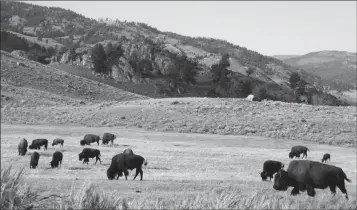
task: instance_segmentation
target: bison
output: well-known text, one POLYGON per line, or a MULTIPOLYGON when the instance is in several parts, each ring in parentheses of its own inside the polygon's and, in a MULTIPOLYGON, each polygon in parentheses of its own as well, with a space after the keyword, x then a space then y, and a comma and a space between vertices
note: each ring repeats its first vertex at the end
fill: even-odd
POLYGON ((98 142, 97 143, 99 147, 99 143, 100 137, 96 135, 92 134, 88 134, 84 136, 83 140, 80 141, 80 143, 82 146, 88 144, 86 145, 90 145, 92 143, 98 142))
POLYGON ((307 159, 307 151, 309 151, 309 149, 307 147, 298 145, 299 146, 294 146, 291 148, 291 152, 289 154, 289 158, 291 158, 291 159, 295 157, 293 156, 300 158, 300 155, 302 152, 303 156, 302 158, 306 157, 307 159))
POLYGON ((315 188, 320 189, 326 189, 328 186, 333 194, 337 193, 336 192, 336 186, 346 195, 346 199, 348 199, 348 195, 345 186, 344 180, 351 182, 341 168, 335 166, 329 165, 314 161, 304 160, 292 160, 289 165, 287 171, 285 171, 282 169, 275 175, 273 189, 280 191, 286 191, 289 186, 295 187, 291 190, 291 195, 299 194, 299 191, 303 191, 307 190, 307 195, 314 197, 315 195, 315 188))
POLYGON ((104 133, 102 139, 102 144, 106 145, 107 144, 109 143, 109 140, 113 146, 113 142, 116 138, 116 135, 109 133, 104 133))
POLYGON ((36 168, 38 165, 38 163, 40 156, 38 152, 33 152, 31 156, 30 163, 30 169, 32 168, 36 168))
POLYGON ((30 144, 29 149, 36 149, 40 150, 40 147, 43 146, 44 146, 44 150, 47 150, 48 142, 48 140, 46 139, 35 139, 34 141, 33 139, 31 146, 30 144))
POLYGON ((27 151, 28 143, 26 139, 24 138, 21 140, 20 141, 18 145, 18 151, 19 155, 23 156, 25 155, 27 151))
POLYGON ((272 179, 274 174, 278 172, 281 168, 284 168, 284 164, 278 161, 270 160, 268 160, 264 162, 263 167, 263 171, 260 173, 258 172, 260 175, 263 181, 265 181, 269 176, 270 180, 272 179))
POLYGON ((132 155, 134 154, 132 150, 133 149, 128 148, 124 150, 123 153, 123 154, 132 155))
POLYGON ((79 152, 79 160, 82 161, 80 160, 84 159, 83 163, 85 163, 85 161, 88 165, 89 159, 89 158, 93 158, 96 157, 96 160, 95 165, 99 159, 101 165, 101 159, 99 157, 101 156, 100 152, 101 151, 97 149, 85 148, 84 148, 80 154, 79 152))
POLYGON ((147 165, 147 161, 141 156, 137 155, 128 155, 123 153, 119 153, 121 154, 115 155, 112 159, 112 161, 110 166, 107 171, 107 176, 109 180, 110 180, 114 179, 117 174, 117 179, 122 176, 123 172, 127 181, 128 171, 128 169, 132 170, 132 169, 136 168, 136 173, 133 180, 135 180, 135 179, 140 172, 141 180, 140 178, 141 182, 143 177, 142 165, 147 165))
POLYGON ((61 168, 62 159, 63 161, 63 156, 62 152, 58 151, 57 151, 53 153, 52 161, 50 162, 51 168, 58 168, 59 165, 61 168))
POLYGON ((323 156, 322 160, 321 158, 322 163, 325 162, 326 164, 327 160, 330 160, 330 154, 329 153, 325 153, 323 156))
POLYGON ((60 144, 61 147, 63 147, 64 141, 65 140, 57 138, 53 140, 52 146, 54 146, 60 144))

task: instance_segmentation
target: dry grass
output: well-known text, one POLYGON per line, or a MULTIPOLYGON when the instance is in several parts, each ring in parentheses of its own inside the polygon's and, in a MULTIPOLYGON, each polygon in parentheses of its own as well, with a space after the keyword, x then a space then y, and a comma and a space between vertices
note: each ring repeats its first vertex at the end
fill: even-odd
POLYGON ((187 195, 180 193, 175 193, 164 196, 158 196, 153 193, 143 195, 139 194, 136 198, 128 200, 123 196, 121 196, 114 192, 110 192, 98 191, 96 187, 88 182, 84 182, 79 190, 71 189, 66 197, 50 199, 48 197, 34 202, 34 199, 40 196, 32 192, 28 185, 25 191, 20 192, 18 185, 23 179, 23 170, 19 171, 13 180, 10 177, 11 166, 6 169, 2 172, 1 205, 2 209, 30 209, 34 207, 32 204, 37 203, 34 208, 59 209, 356 209, 357 203, 356 198, 346 201, 343 196, 318 195, 314 198, 308 197, 294 197, 290 196, 285 193, 266 194, 265 190, 260 189, 244 192, 240 189, 230 187, 224 188, 217 188, 209 192, 192 195, 187 195))
MULTIPOLYGON (((316 190, 317 194, 313 199, 304 192, 297 196, 290 196, 291 188, 284 192, 279 192, 274 190, 270 181, 262 182, 257 172, 262 170, 262 164, 264 160, 271 159, 281 161, 287 166, 290 161, 286 155, 293 144, 304 144, 309 148, 308 159, 313 160, 319 160, 324 152, 328 152, 332 154, 331 164, 341 167, 351 180, 356 180, 356 154, 354 148, 344 148, 333 146, 315 144, 310 142, 294 141, 259 137, 229 136, 197 134, 162 133, 144 131, 135 129, 103 128, 92 128, 73 126, 30 126, 8 125, 2 124, 1 128, 2 168, 12 163, 12 169, 20 169, 26 166, 22 182, 31 184, 31 192, 49 192, 46 194, 55 194, 64 198, 50 198, 34 203, 34 207, 44 209, 180 209, 356 209, 356 183, 346 183, 350 199, 347 201, 339 190, 333 197, 329 190, 316 190), (134 170, 126 182, 123 178, 112 181, 107 179, 105 172, 109 165, 112 156, 122 151, 128 147, 133 148, 134 152, 148 159, 149 165, 144 168, 144 180, 141 182, 137 180, 132 181, 134 170), (78 145, 79 138, 88 133, 101 134, 105 132, 110 132, 116 134, 115 147, 105 146, 99 146, 101 152, 102 166, 91 159, 88 165, 78 160, 78 153, 84 148, 78 145), (65 141, 63 148, 49 146, 48 151, 40 151, 39 167, 35 169, 29 169, 29 156, 19 156, 15 154, 17 142, 23 137, 31 140, 35 138, 46 138, 50 140, 61 136, 65 141), (57 150, 63 151, 64 157, 61 169, 50 169, 49 164, 51 158, 46 155, 51 154, 57 150), (36 183, 41 179, 41 184, 36 183)), ((36 195, 38 200, 44 195, 36 195)), ((96 144, 90 148, 98 148, 96 144)))

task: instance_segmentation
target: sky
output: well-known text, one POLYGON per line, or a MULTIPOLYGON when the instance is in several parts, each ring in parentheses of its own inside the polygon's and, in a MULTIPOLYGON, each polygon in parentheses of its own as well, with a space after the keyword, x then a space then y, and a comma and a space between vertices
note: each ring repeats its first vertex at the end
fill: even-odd
POLYGON ((226 40, 232 43, 258 52, 265 55, 300 55, 323 50, 334 50, 356 52, 356 15, 357 5, 356 1, 238 1, 121 1, 30 1, 29 3, 45 6, 54 6, 69 9, 90 18, 106 18, 146 23, 162 31, 169 31, 184 35, 196 37, 197 36, 208 37, 226 40))

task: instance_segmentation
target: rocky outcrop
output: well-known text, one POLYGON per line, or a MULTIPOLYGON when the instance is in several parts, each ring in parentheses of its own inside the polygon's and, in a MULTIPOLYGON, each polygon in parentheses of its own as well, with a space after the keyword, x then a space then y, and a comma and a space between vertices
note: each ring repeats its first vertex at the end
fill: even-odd
MULTIPOLYGON (((175 66, 175 58, 178 56, 184 56, 185 54, 182 50, 170 44, 155 43, 149 39, 137 40, 129 40, 125 39, 120 41, 111 41, 114 50, 119 44, 123 50, 123 55, 117 59, 111 67, 111 75, 115 80, 123 82, 131 81, 135 83, 146 83, 147 81, 145 78, 149 75, 154 77, 159 75, 166 76, 177 70, 175 66)), ((79 65, 91 69, 92 65, 90 57, 91 50, 89 47, 79 48, 76 50, 76 54, 72 60, 69 51, 63 54, 59 62, 62 63, 68 63, 72 65, 79 65)), ((104 48, 108 42, 103 42, 102 44, 104 48)))
POLYGON ((15 50, 10 53, 13 55, 19 56, 24 58, 29 59, 29 58, 26 52, 21 50, 15 50))

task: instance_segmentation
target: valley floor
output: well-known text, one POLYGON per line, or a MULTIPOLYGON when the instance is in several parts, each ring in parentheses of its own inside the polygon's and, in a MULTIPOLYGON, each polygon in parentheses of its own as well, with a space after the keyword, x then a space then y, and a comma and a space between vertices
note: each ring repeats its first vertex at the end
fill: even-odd
POLYGON ((31 184, 34 189, 42 192, 49 191, 57 194, 68 195, 72 187, 74 191, 79 190, 84 183, 92 183, 96 192, 111 193, 119 197, 127 199, 130 208, 158 208, 162 207, 173 208, 233 208, 225 202, 233 202, 232 199, 243 199, 234 208, 281 208, 289 209, 296 208, 351 208, 356 207, 356 148, 344 148, 335 146, 321 145, 311 142, 252 136, 243 136, 170 133, 147 131, 140 129, 132 129, 100 127, 68 126, 14 125, 1 123, 1 169, 11 164, 14 169, 26 168, 25 175, 25 181, 31 184), (325 152, 331 153, 331 164, 341 167, 352 182, 346 184, 350 199, 346 201, 338 189, 336 196, 332 197, 329 190, 317 190, 317 196, 313 198, 307 197, 306 192, 294 197, 290 196, 291 187, 285 192, 277 192, 272 188, 273 182, 268 181, 262 182, 258 172, 261 172, 264 161, 270 159, 283 162, 286 169, 290 161, 288 155, 292 145, 303 144, 309 148, 308 159, 320 161, 325 152), (109 181, 106 176, 106 171, 113 156, 127 148, 132 148, 135 153, 142 156, 148 160, 148 165, 143 168, 144 174, 143 181, 132 180, 135 170, 131 171, 127 181, 121 177, 117 180, 109 181), (87 165, 78 160, 78 155, 84 147, 79 146, 79 141, 86 133, 101 135, 105 132, 111 132, 117 136, 113 146, 91 144, 90 148, 100 148, 102 164, 94 164, 94 159, 87 165), (30 142, 36 138, 46 138, 52 143, 53 138, 64 138, 64 148, 49 146, 47 151, 40 150, 39 169, 29 170, 30 155, 34 150, 29 150, 26 156, 18 156, 17 145, 21 138, 25 138, 30 142), (49 163, 55 150, 63 151, 64 158, 61 169, 51 169, 49 163), (329 206, 322 205, 321 200, 326 200, 329 206), (168 203, 159 203, 164 199, 168 203))

